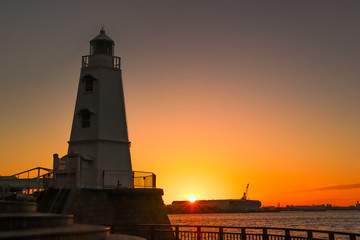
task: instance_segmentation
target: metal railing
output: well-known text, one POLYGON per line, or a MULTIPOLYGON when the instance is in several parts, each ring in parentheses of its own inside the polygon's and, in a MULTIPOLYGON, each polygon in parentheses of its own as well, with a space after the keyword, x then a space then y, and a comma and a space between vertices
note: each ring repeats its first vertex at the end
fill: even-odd
POLYGON ((120 57, 113 56, 113 67, 119 69, 120 69, 120 57))
POLYGON ((100 188, 104 189, 129 188, 156 188, 156 176, 153 172, 133 171, 105 170, 97 170, 91 169, 83 168, 78 173, 74 170, 72 171, 64 169, 65 170, 58 170, 54 172, 55 177, 54 186, 56 188, 70 188, 74 186, 77 186, 81 188, 100 188))
MULTIPOLYGON (((121 58, 116 56, 112 56, 112 65, 113 68, 120 69, 121 65, 121 58)), ((87 56, 82 56, 82 67, 85 68, 85 67, 89 67, 89 61, 90 57, 94 56, 92 55, 85 55, 87 56)), ((111 63, 107 63, 107 64, 111 64, 111 63)), ((91 66, 91 63, 90 64, 91 66)))
POLYGON ((130 172, 126 171, 110 170, 105 170, 101 173, 103 173, 103 188, 108 189, 122 187, 127 187, 132 186, 135 188, 156 188, 156 176, 155 174, 151 172, 135 171, 130 172))
POLYGON ((137 188, 156 188, 156 176, 154 173, 150 172, 137 171, 133 171, 133 177, 134 187, 137 188))
POLYGON ((82 67, 84 68, 89 66, 89 56, 88 55, 86 56, 82 56, 82 67))
POLYGON ((77 187, 90 188, 96 186, 96 188, 111 189, 126 187, 135 188, 156 188, 156 176, 153 172, 131 171, 122 171, 110 170, 92 171, 88 169, 78 176, 75 170, 73 171, 63 169, 54 171, 50 169, 39 167, 35 168, 8 176, 0 176, 0 199, 16 194, 20 194, 31 195, 37 192, 42 191, 50 187, 54 187, 60 189, 69 189, 77 186, 77 179, 80 185, 77 187), (92 185, 86 182, 87 178, 92 179, 99 179, 100 185, 96 182, 92 185))
POLYGON ((360 233, 353 233, 334 231, 303 229, 284 228, 266 227, 237 227, 215 226, 204 226, 182 225, 154 225, 144 224, 142 225, 130 225, 112 226, 111 231, 115 233, 120 233, 134 235, 143 237, 149 240, 335 240, 339 239, 344 240, 360 240, 360 233))
POLYGON ((38 167, 18 173, 17 173, 10 176, 0 177, 0 187, 1 191, 11 192, 15 192, 23 194, 32 194, 39 191, 46 189, 49 185, 52 178, 52 171, 53 170, 41 167, 38 167))

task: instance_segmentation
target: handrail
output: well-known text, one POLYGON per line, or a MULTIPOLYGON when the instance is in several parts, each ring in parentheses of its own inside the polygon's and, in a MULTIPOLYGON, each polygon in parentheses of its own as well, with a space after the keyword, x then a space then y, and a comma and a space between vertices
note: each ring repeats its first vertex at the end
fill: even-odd
POLYGON ((314 232, 325 233, 344 234, 355 234, 356 236, 360 236, 360 233, 353 233, 338 231, 318 230, 311 229, 293 228, 289 228, 283 227, 285 228, 273 227, 252 227, 236 226, 238 227, 233 226, 205 225, 181 225, 161 224, 140 224, 138 225, 123 225, 126 226, 145 226, 152 227, 150 226, 167 227, 187 227, 187 228, 191 227, 195 228, 199 227, 204 228, 220 228, 237 229, 241 228, 252 229, 258 229, 256 230, 267 228, 265 229, 274 230, 281 230, 300 231, 308 231, 310 230, 314 232))
POLYGON ((0 178, 0 187, 2 188, 1 192, 8 194, 7 192, 14 192, 22 194, 33 194, 40 191, 45 189, 49 178, 50 178, 54 170, 42 167, 36 167, 31 169, 24 171, 8 176, 4 176, 0 178))
MULTIPOLYGON (((36 170, 41 170, 48 171, 48 173, 52 172, 54 170, 50 169, 41 167, 36 167, 31 169, 18 173, 14 174, 9 177, 11 177, 15 176, 15 177, 22 174, 30 172, 36 170)), ((43 174, 44 175, 40 175, 37 177, 45 175, 43 174)))

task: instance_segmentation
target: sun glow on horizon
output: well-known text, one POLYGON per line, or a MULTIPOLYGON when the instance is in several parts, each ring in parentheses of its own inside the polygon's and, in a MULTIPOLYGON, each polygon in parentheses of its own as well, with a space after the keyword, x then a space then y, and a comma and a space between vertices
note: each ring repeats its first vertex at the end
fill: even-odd
POLYGON ((196 197, 194 196, 190 196, 188 200, 192 203, 194 203, 196 201, 196 197))

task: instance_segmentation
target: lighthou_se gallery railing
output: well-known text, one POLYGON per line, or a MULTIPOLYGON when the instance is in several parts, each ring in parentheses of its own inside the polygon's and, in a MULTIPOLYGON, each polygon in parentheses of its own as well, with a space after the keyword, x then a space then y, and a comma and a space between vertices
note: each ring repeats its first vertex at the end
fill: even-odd
MULTIPOLYGON (((96 59, 97 61, 93 61, 97 64, 103 64, 110 65, 114 68, 119 69, 121 68, 121 58, 116 56, 111 56, 103 55, 107 57, 105 59, 101 59, 104 61, 101 61, 98 60, 100 59, 96 59), (109 61, 105 61, 103 60, 107 60, 109 61)), ((91 58, 94 56, 90 55, 85 55, 87 56, 82 56, 82 65, 81 63, 82 68, 86 68, 91 66, 91 58)))

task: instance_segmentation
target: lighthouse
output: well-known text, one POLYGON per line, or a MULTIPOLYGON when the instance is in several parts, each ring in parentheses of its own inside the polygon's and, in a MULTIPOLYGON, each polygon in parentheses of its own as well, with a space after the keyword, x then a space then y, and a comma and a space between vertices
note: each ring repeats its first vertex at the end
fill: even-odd
POLYGON ((114 49, 115 43, 110 37, 105 34, 105 30, 101 29, 99 34, 90 41, 90 54, 82 57, 82 62, 72 126, 68 149, 68 154, 61 158, 54 154, 54 179, 55 187, 74 186, 78 188, 91 188, 95 189, 112 188, 134 188, 130 150, 130 144, 128 136, 121 66, 120 63, 120 57, 114 56, 114 49))
POLYGON ((128 136, 120 58, 114 55, 114 41, 101 29, 100 34, 90 41, 90 54, 82 57, 81 69, 70 137, 68 144, 68 153, 60 158, 57 153, 53 155, 53 177, 49 177, 49 184, 45 190, 41 192, 37 198, 38 211, 52 213, 73 214, 76 222, 86 224, 94 224, 107 226, 141 224, 170 224, 162 198, 163 190, 156 187, 156 176, 153 172, 133 171, 130 156, 130 144, 128 136))

